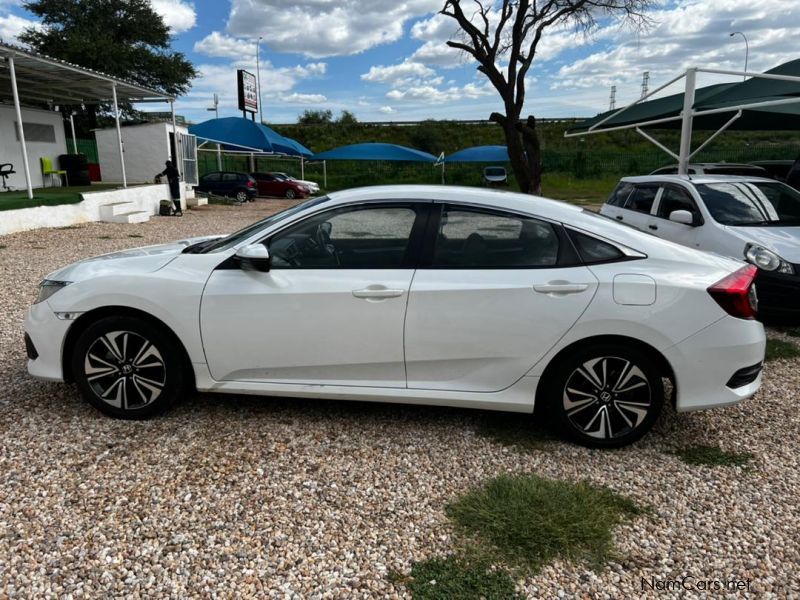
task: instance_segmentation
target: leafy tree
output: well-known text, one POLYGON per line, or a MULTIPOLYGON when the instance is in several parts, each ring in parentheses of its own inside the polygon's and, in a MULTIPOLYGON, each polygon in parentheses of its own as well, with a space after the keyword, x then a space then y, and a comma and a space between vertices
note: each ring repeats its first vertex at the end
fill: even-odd
POLYGON ((329 124, 333 122, 333 114, 331 110, 317 110, 307 109, 298 117, 298 123, 304 125, 314 125, 329 124))
MULTIPOLYGON (((41 19, 41 26, 28 28, 19 36, 20 40, 37 51, 69 62, 177 96, 187 93, 191 86, 191 81, 197 74, 194 67, 183 54, 172 50, 169 30, 161 16, 154 11, 149 0, 30 0, 23 3, 24 8, 41 19)), ((93 111, 91 121, 97 122, 93 111)))
POLYGON ((355 114, 350 111, 346 110, 342 110, 339 117, 336 122, 342 125, 354 125, 358 123, 358 121, 355 114))
POLYGON ((440 13, 457 21, 462 35, 460 39, 447 41, 447 45, 471 56, 478 64, 477 70, 484 74, 502 98, 505 114, 494 112, 489 118, 503 128, 512 168, 521 190, 528 193, 540 193, 542 168, 540 142, 535 117, 531 115, 522 123, 520 119, 526 96, 526 81, 540 42, 547 31, 571 26, 577 31, 589 32, 596 27, 598 19, 618 15, 639 26, 646 22, 643 12, 658 0, 446 0, 440 13))

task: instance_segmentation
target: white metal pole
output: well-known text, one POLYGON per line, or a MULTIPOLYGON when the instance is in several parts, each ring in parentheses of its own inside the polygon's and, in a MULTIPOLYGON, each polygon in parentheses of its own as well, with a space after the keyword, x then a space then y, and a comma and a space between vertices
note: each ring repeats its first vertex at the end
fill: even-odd
POLYGON ((217 143, 217 163, 218 171, 222 171, 222 157, 221 144, 217 143))
POLYGON ((263 114, 261 93, 260 80, 260 41, 263 39, 260 36, 257 41, 257 51, 256 55, 257 63, 257 87, 258 99, 259 119, 259 123, 263 123, 263 114))
POLYGON ((119 111, 116 88, 116 84, 112 82, 112 88, 114 112, 115 122, 118 141, 118 145, 122 178, 123 188, 127 188, 127 181, 125 167, 123 144, 121 134, 119 115, 119 111))
POLYGON ((182 172, 180 156, 181 158, 181 151, 176 123, 176 119, 174 105, 174 101, 170 100, 171 114, 171 119, 173 131, 174 146, 175 150, 175 155, 171 157, 173 162, 173 166, 178 170, 179 174, 182 172))
POLYGON ((326 190, 328 186, 327 181, 327 166, 326 161, 323 161, 323 185, 326 190))
POLYGON ((691 151, 691 144, 693 117, 693 105, 695 100, 696 72, 696 68, 691 68, 686 70, 684 102, 683 110, 681 115, 682 119, 681 134, 679 155, 678 174, 687 175, 691 151))
POLYGON ((33 200, 33 195, 29 162, 28 158, 20 103, 15 72, 14 59, 12 55, 8 59, 13 97, 18 127, 19 138, 22 151, 24 172, 26 181, 28 199, 33 200))
POLYGON ((304 172, 304 158, 301 154, 300 158, 301 178, 303 180, 305 179, 304 172))
POLYGON ((73 143, 73 150, 74 154, 78 154, 77 143, 74 122, 74 114, 70 111, 70 121, 71 131, 73 143))

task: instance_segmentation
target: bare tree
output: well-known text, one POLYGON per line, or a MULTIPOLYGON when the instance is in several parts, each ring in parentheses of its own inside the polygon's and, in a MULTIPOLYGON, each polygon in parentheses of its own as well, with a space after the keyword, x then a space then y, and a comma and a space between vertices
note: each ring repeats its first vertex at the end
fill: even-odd
POLYGON ((647 22, 644 12, 655 0, 446 0, 441 14, 456 20, 463 35, 461 39, 448 41, 449 46, 467 53, 478 63, 477 69, 485 75, 500 95, 506 114, 492 113, 489 119, 503 127, 513 172, 522 192, 537 194, 541 192, 541 149, 534 116, 530 115, 522 122, 520 118, 525 103, 526 89, 525 82, 543 35, 549 29, 572 26, 577 34, 590 32, 597 24, 599 19, 618 16, 640 27, 647 22), (507 61, 506 67, 500 65, 507 61))

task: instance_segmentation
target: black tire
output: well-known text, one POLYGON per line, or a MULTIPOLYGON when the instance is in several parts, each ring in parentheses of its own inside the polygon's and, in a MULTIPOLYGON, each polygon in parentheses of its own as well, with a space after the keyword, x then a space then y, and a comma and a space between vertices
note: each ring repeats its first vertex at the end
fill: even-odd
POLYGON ((150 322, 132 317, 107 317, 99 320, 88 327, 77 340, 72 357, 72 373, 83 398, 106 415, 126 419, 146 419, 167 410, 184 391, 186 386, 186 361, 183 353, 171 337, 150 322))
POLYGON ((294 189, 288 188, 285 192, 285 198, 289 199, 293 199, 296 197, 296 193, 294 189))
POLYGON ((550 418, 565 436, 581 445, 598 448, 615 448, 625 446, 638 440, 650 430, 660 414, 664 400, 664 390, 661 371, 645 353, 618 344, 599 344, 581 349, 561 360, 544 384, 545 400, 550 418))
POLYGON ((242 203, 246 202, 249 200, 249 196, 247 192, 243 190, 239 190, 236 194, 235 198, 237 202, 242 203))

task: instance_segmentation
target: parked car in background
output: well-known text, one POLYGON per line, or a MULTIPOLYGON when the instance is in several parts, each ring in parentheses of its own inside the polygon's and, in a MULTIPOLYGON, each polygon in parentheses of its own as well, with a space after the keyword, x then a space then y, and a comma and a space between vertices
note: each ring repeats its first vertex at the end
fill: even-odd
POLYGON ((672 379, 672 399, 680 412, 741 402, 759 390, 765 347, 764 327, 754 319, 753 266, 663 241, 571 205, 523 194, 444 186, 380 186, 334 193, 293 206, 223 238, 216 237, 124 251, 72 264, 47 276, 25 322, 28 369, 33 376, 54 381, 74 381, 86 400, 108 415, 127 418, 154 416, 191 389, 213 392, 428 404, 531 413, 535 406, 551 416, 565 434, 582 444, 601 447, 623 446, 643 436, 656 421, 666 399, 662 378, 672 379))
POLYGON ((301 198, 305 198, 310 195, 310 191, 308 187, 296 181, 279 178, 272 173, 264 172, 254 172, 250 174, 256 181, 259 195, 263 196, 280 197, 284 197, 288 199, 301 198))
MULTIPOLYGON (((770 177, 769 172, 764 168, 751 164, 723 163, 694 163, 688 165, 687 171, 689 175, 697 175, 701 174, 712 175, 730 175, 760 177, 770 177)), ((678 170, 678 165, 670 165, 654 170, 651 175, 677 174, 678 170)))
POLYGON ((601 214, 662 238, 691 247, 747 261, 758 267, 757 285, 760 313, 769 318, 800 318, 800 193, 785 184, 770 179, 724 176, 663 176, 624 177, 601 209, 601 214))
POLYGON ((278 178, 286 180, 294 181, 298 183, 307 187, 312 195, 320 192, 320 186, 315 182, 307 180, 303 180, 297 179, 288 174, 284 172, 270 172, 270 174, 278 178))
POLYGON ((762 161, 754 161, 749 164, 765 169, 770 177, 779 181, 786 181, 788 175, 795 161, 793 160, 766 160, 762 161))
POLYGON ((199 180, 198 185, 194 187, 198 191, 216 195, 234 198, 239 202, 253 201, 257 194, 256 183, 254 179, 246 173, 241 172, 223 171, 214 171, 202 176, 199 180))
POLYGON ((496 166, 485 167, 482 177, 484 185, 489 187, 494 186, 507 185, 508 183, 507 171, 504 167, 496 166))

